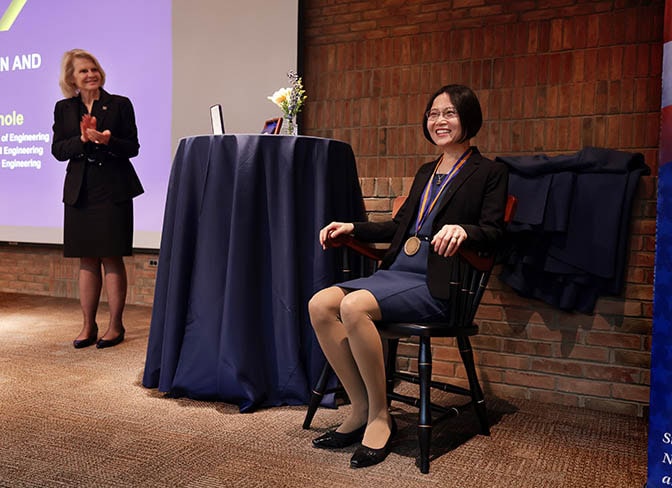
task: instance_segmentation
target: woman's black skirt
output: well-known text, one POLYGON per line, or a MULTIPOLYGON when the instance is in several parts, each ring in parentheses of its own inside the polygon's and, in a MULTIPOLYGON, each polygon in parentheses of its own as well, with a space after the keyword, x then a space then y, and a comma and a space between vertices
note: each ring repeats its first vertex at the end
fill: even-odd
POLYGON ((96 164, 87 164, 82 190, 75 206, 65 204, 64 223, 64 257, 101 257, 128 256, 132 254, 133 229, 133 204, 132 200, 114 203, 96 164))

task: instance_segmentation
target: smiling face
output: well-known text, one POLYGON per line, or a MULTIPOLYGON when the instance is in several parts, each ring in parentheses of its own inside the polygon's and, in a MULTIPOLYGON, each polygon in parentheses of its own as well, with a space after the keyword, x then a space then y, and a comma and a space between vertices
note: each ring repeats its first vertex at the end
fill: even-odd
POLYGON ((79 91, 94 91, 99 89, 102 85, 102 76, 94 62, 86 58, 80 57, 76 57, 73 61, 73 82, 79 91))
POLYGON ((433 144, 443 146, 451 143, 463 145, 471 143, 471 139, 477 135, 482 125, 483 119, 481 108, 476 94, 467 86, 455 84, 450 84, 442 87, 429 98, 423 117, 423 133, 426 139, 433 144))
POLYGON ((447 93, 440 93, 434 100, 427 116, 427 129, 434 143, 438 146, 444 148, 449 145, 459 143, 462 137, 463 130, 459 115, 456 108, 453 104, 450 97, 447 93))

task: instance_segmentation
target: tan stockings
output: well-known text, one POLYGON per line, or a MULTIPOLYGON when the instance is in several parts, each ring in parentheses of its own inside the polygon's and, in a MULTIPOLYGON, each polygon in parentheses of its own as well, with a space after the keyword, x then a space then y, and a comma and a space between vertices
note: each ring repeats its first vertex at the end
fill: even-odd
POLYGON ((330 287, 315 294, 308 305, 312 324, 324 354, 340 380, 348 395, 352 405, 351 413, 338 428, 336 432, 349 433, 367 423, 367 428, 362 442, 365 446, 377 449, 384 446, 391 432, 391 419, 387 406, 384 358, 382 342, 374 322, 382 317, 376 298, 368 290, 358 290, 346 294, 342 288, 330 287))

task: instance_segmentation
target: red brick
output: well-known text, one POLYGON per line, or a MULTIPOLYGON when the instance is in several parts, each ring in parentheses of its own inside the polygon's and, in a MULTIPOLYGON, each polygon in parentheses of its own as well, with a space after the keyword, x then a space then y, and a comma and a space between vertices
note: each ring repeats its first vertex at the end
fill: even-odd
POLYGON ((626 284, 624 296, 629 299, 652 300, 653 296, 653 287, 650 285, 636 285, 626 284))
POLYGON ((599 363, 608 363, 611 353, 610 349, 603 347, 596 347, 586 346, 579 344, 574 344, 568 347, 568 351, 563 351, 561 356, 568 359, 581 360, 599 363))
POLYGON ((624 333, 606 332, 588 332, 585 336, 585 340, 588 345, 604 346, 613 348, 632 349, 639 350, 641 347, 641 341, 639 336, 624 333))
POLYGON ((614 384, 612 387, 612 394, 614 398, 638 402, 645 404, 649 402, 650 390, 649 386, 632 385, 614 384))
POLYGON ((555 389, 556 383, 555 378, 546 375, 515 371, 505 371, 503 381, 510 385, 516 385, 527 386, 531 388, 538 388, 550 390, 555 389))
POLYGON ((579 397, 576 395, 564 393, 541 390, 531 390, 529 396, 529 400, 535 401, 576 407, 579 406, 579 397))
POLYGON ((479 350, 483 350, 498 351, 502 349, 501 342, 500 338, 482 335, 477 335, 471 338, 471 342, 474 349, 479 350))
POLYGON ((623 71, 625 52, 625 47, 612 47, 610 51, 609 77, 613 80, 619 80, 623 78, 623 71))
POLYGON ((390 204, 389 200, 385 199, 377 198, 365 198, 364 203, 367 211, 390 211, 390 204))
POLYGON ((615 382, 620 383, 637 383, 640 373, 640 369, 631 367, 612 366, 604 365, 591 364, 586 366, 582 374, 583 378, 615 382))
POLYGON ((453 8, 456 9, 471 7, 475 7, 485 5, 485 0, 454 0, 453 3, 453 8))
POLYGON ((504 339, 502 342, 502 352, 530 356, 542 356, 551 357, 553 354, 553 344, 535 341, 504 339))
POLYGON ((527 337, 532 340, 537 340, 558 342, 561 341, 563 336, 561 330, 552 330, 545 326, 541 326, 530 324, 527 328, 527 337))
POLYGON ((618 322, 617 330, 625 333, 629 333, 643 335, 645 336, 651 334, 652 327, 652 323, 651 319, 647 318, 633 318, 625 317, 618 322))
POLYGON ((547 359, 543 359, 531 358, 530 368, 534 371, 539 372, 553 373, 565 376, 572 376, 581 377, 583 374, 583 363, 571 360, 547 359))
POLYGON ((650 353, 647 351, 638 351, 616 350, 613 351, 614 361, 615 364, 645 368, 650 368, 650 353))
POLYGON ((452 362, 457 363, 462 361, 459 352, 456 347, 450 347, 442 346, 440 347, 434 347, 432 352, 433 356, 433 362, 452 362))
POLYGON ((609 397, 611 394, 611 384, 609 383, 595 381, 585 380, 577 378, 558 378, 557 390, 578 394, 602 397, 609 397))
POLYGON ((480 367, 477 364, 477 375, 484 390, 487 390, 487 385, 490 383, 502 383, 503 381, 502 377, 503 375, 501 370, 496 368, 480 367))
POLYGON ((479 359, 478 363, 485 366, 500 367, 510 369, 522 369, 526 370, 529 369, 530 362, 528 358, 487 351, 483 351, 479 352, 479 359))
POLYGON ((490 335, 502 336, 507 337, 513 334, 525 336, 525 331, 518 329, 514 329, 509 325, 504 323, 496 322, 491 322, 487 320, 480 322, 480 329, 482 333, 490 335))
POLYGON ((456 366, 455 363, 437 362, 433 362, 432 373, 432 377, 453 378, 455 375, 456 366))

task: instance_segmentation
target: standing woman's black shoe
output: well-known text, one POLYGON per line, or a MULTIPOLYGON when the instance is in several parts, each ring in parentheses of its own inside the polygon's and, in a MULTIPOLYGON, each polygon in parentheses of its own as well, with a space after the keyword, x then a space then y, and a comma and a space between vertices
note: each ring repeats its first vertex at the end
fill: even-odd
POLYGON ((78 349, 90 346, 96 343, 97 338, 98 330, 97 324, 94 324, 94 326, 89 337, 79 340, 74 340, 73 343, 74 348, 78 349))
POLYGON ((124 340, 125 330, 122 325, 122 328, 119 334, 116 338, 110 340, 100 339, 95 346, 99 349, 111 347, 115 346, 119 344, 124 340))
POLYGON ((391 417, 391 431, 387 441, 383 447, 378 449, 375 449, 362 445, 356 449, 350 461, 350 468, 361 468, 375 465, 383 461, 387 456, 389 454, 391 441, 397 432, 397 426, 393 417, 391 417))

